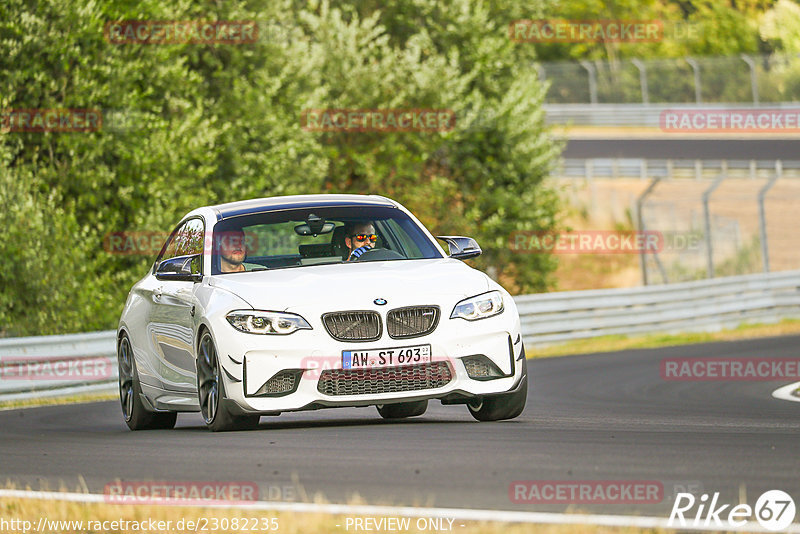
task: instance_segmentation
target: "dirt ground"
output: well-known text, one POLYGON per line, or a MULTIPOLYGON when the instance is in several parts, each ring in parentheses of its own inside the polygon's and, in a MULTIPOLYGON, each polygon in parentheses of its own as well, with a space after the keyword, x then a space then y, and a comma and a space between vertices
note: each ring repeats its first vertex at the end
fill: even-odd
MULTIPOLYGON (((703 278, 707 272, 707 253, 702 195, 711 184, 711 180, 675 179, 659 183, 649 196, 643 210, 646 230, 659 232, 673 240, 658 256, 664 271, 657 269, 651 256, 646 256, 651 283, 659 283, 662 271, 673 281, 703 278)), ((722 182, 711 196, 709 203, 712 241, 712 254, 716 275, 741 274, 763 271, 763 264, 759 220, 758 193, 767 180, 731 178, 722 182)), ((572 231, 589 230, 636 230, 636 201, 649 184, 647 180, 622 178, 590 180, 552 179, 550 184, 558 190, 568 209, 561 226, 572 231)), ((770 271, 800 269, 800 238, 796 231, 800 226, 800 180, 785 179, 777 181, 765 197, 765 210, 770 271)), ((560 254, 556 275, 558 291, 597 288, 628 287, 641 285, 643 278, 639 254, 560 254)))

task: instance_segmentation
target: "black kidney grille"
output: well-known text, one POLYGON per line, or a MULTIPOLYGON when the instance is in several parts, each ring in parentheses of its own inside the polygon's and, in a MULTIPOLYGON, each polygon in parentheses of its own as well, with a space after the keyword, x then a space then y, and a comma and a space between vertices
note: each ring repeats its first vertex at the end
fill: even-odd
POLYGON ((425 335, 433 331, 437 326, 440 314, 440 309, 436 306, 416 306, 412 307, 392 309, 387 316, 387 328, 389 336, 397 339, 417 337, 425 335))
POLYGON ((335 312, 326 314, 322 316, 323 323, 330 336, 339 341, 374 341, 381 337, 382 326, 380 317, 378 313, 373 311, 350 311, 348 312, 335 312))
POLYGON ((451 367, 446 362, 434 362, 412 366, 362 369, 332 369, 322 371, 317 387, 318 391, 326 395, 333 396, 391 393, 440 388, 449 383, 452 379, 451 367))

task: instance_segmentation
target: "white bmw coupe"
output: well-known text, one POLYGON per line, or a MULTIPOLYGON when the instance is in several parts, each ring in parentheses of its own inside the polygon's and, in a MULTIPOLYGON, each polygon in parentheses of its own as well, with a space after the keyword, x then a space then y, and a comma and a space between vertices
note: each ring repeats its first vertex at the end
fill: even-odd
POLYGON ((480 421, 510 419, 522 414, 527 396, 527 369, 517 309, 510 294, 484 274, 460 261, 482 253, 474 239, 451 236, 437 237, 448 245, 448 254, 414 216, 400 204, 380 196, 340 195, 310 195, 257 199, 199 208, 186 215, 172 232, 148 274, 132 287, 120 319, 117 338, 120 400, 125 421, 131 430, 174 427, 178 412, 201 412, 208 428, 215 431, 257 427, 260 416, 321 408, 375 406, 384 419, 423 415, 431 398, 446 404, 466 404, 471 414, 480 421))

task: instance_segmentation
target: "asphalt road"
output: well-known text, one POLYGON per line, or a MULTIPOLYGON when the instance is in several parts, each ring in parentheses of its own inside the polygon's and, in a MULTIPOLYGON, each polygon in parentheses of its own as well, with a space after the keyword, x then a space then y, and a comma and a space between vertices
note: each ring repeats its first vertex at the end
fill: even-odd
POLYGON ((207 432, 198 414, 182 414, 174 431, 129 432, 123 423, 117 402, 0 411, 0 479, 36 489, 80 488, 84 480, 89 491, 102 493, 105 485, 117 481, 252 481, 259 485, 262 499, 298 499, 320 493, 333 502, 346 502, 357 494, 372 504, 412 504, 489 509, 560 511, 570 508, 606 514, 639 513, 666 517, 671 509, 671 495, 676 484, 721 494, 720 498, 735 503, 743 491, 751 505, 764 490, 781 489, 800 500, 798 441, 800 437, 800 404, 771 398, 771 392, 786 382, 673 382, 660 379, 659 364, 663 358, 723 356, 736 357, 796 358, 800 336, 534 360, 530 361, 531 389, 526 410, 517 420, 493 423, 475 423, 464 406, 445 406, 433 401, 424 416, 400 422, 384 422, 373 408, 325 410, 262 418, 259 430, 220 434, 207 432), (655 480, 664 484, 664 500, 658 504, 582 504, 575 506, 512 503, 508 488, 516 480, 655 480))
POLYGON ((661 159, 740 159, 773 160, 777 159, 792 160, 800 159, 800 140, 773 139, 617 139, 575 139, 569 140, 563 153, 564 158, 638 158, 661 159))

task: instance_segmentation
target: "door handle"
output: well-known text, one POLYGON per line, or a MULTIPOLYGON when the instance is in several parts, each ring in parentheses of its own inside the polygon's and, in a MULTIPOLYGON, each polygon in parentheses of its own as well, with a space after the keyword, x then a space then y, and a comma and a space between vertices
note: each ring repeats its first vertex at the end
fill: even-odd
POLYGON ((162 294, 162 287, 157 287, 159 288, 154 289, 153 294, 153 298, 157 300, 158 300, 161 298, 162 294))

